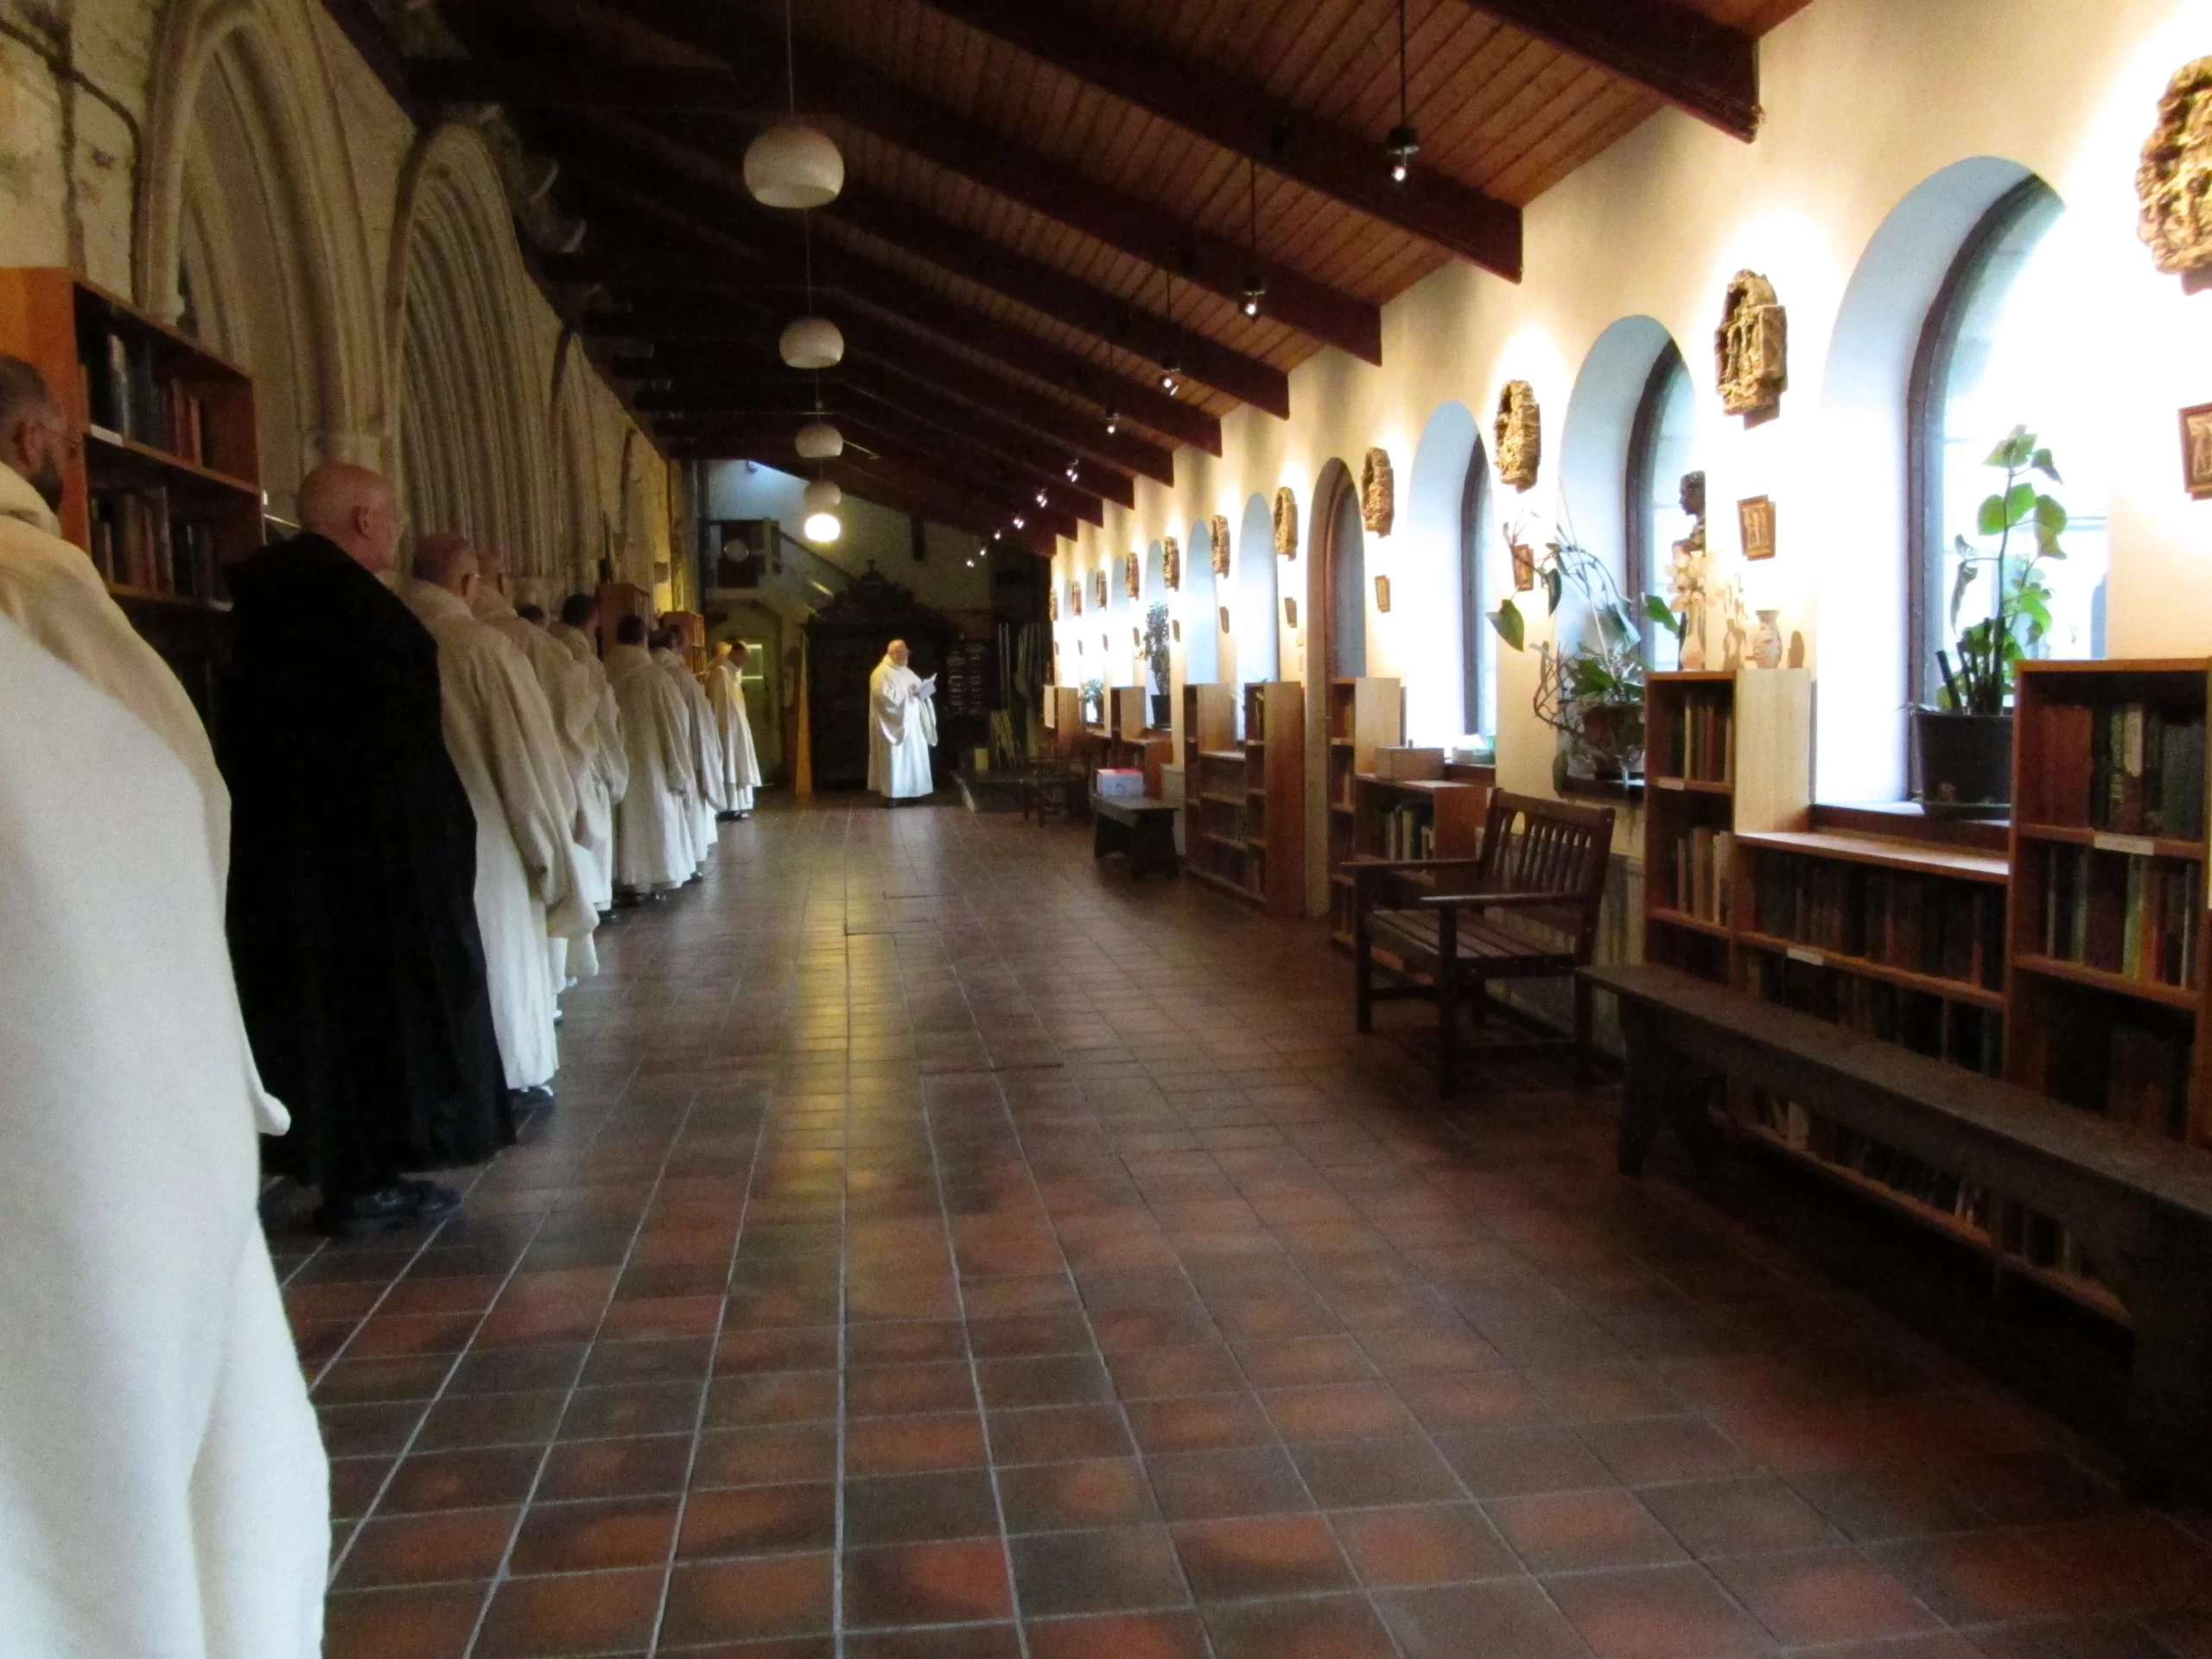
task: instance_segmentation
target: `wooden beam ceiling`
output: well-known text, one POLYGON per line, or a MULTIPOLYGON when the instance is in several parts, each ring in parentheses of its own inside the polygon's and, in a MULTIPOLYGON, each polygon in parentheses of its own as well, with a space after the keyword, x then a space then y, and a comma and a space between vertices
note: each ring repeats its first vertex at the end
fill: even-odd
POLYGON ((1275 99, 1257 83, 1219 65, 1190 59, 1087 6, 1031 0, 925 0, 934 9, 1234 153, 1516 282, 1522 271, 1520 209, 1418 165, 1403 184, 1392 181, 1377 139, 1344 130, 1328 118, 1275 99))
POLYGON ((1675 0, 1471 0, 1473 8, 1649 90, 1676 107, 1741 140, 1753 140, 1762 120, 1757 42, 1751 35, 1713 19, 1675 0))

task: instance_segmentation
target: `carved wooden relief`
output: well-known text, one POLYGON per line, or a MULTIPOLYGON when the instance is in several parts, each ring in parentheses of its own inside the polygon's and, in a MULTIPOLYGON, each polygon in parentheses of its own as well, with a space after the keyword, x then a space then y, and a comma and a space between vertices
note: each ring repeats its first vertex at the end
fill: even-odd
POLYGON ((1103 612, 1109 605, 1108 582, 1108 573, 1103 566, 1093 572, 1093 586, 1092 597, 1095 606, 1103 612))
POLYGON ((1181 550, 1178 539, 1171 536, 1163 539, 1163 582, 1169 590, 1179 590, 1181 581, 1181 550))
POLYGON ((1719 392, 1725 413, 1745 416, 1749 425, 1776 416, 1787 384, 1786 315, 1767 278, 1749 270, 1742 270, 1729 283, 1724 308, 1724 318, 1715 335, 1715 355, 1719 392))
POLYGON ((1216 577, 1226 577, 1230 572, 1231 549, 1229 520, 1224 515, 1213 515, 1209 521, 1209 543, 1211 569, 1216 577))
POLYGON ((1288 486, 1279 487, 1274 498, 1273 511, 1273 541, 1275 552, 1284 558, 1295 558, 1297 552, 1298 524, 1297 506, 1294 493, 1288 486))
POLYGON ((1136 601, 1141 596, 1141 563, 1139 555, 1133 551, 1125 556, 1123 566, 1125 594, 1130 601, 1136 601))
POLYGON ((1072 616, 1080 617, 1084 613, 1084 588, 1080 578, 1070 580, 1068 586, 1068 599, 1070 613, 1072 616))
POLYGON ((2158 104, 2156 126, 2143 148, 2135 181, 2140 206, 2139 232, 2160 271, 2180 276, 2185 292, 2212 286, 2212 56, 2189 62, 2173 76, 2158 104))
POLYGON ((1383 536, 1390 535, 1395 518, 1395 483, 1393 468, 1387 452, 1379 447, 1368 449, 1363 467, 1361 484, 1361 505, 1363 527, 1370 533, 1383 536))
POLYGON ((1049 589, 1048 594, 1048 620, 1057 623, 1060 617, 1060 602, 1058 589, 1049 589))
POLYGON ((1493 424, 1494 445, 1501 482, 1524 493, 1537 482, 1541 460, 1541 410, 1530 384, 1522 380, 1509 381, 1501 392, 1493 424))

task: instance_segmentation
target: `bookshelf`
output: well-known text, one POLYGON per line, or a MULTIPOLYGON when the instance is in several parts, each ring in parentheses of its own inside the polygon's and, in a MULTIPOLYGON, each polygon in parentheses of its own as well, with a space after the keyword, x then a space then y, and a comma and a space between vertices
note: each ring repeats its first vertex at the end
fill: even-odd
POLYGON ((1054 685, 1044 689, 1044 726, 1050 737, 1046 751, 1051 757, 1067 758, 1075 754, 1083 728, 1080 688, 1073 686, 1054 685))
POLYGON ((1402 682, 1394 677, 1370 677, 1332 679, 1325 690, 1326 857, 1332 936, 1348 945, 1351 931, 1351 882, 1343 866, 1358 851, 1358 776, 1374 772, 1376 750, 1403 742, 1404 701, 1402 682))
POLYGON ((111 593, 142 633, 173 664, 205 717, 212 712, 213 679, 227 652, 227 600, 223 571, 263 544, 263 505, 253 385, 247 373, 191 338, 63 268, 0 269, 0 348, 39 367, 61 410, 67 430, 60 523, 63 537, 87 551, 111 593))
POLYGON ((1304 688, 1296 683, 1268 682, 1244 687, 1244 741, 1235 742, 1226 687, 1185 688, 1186 870, 1198 879, 1281 915, 1299 916, 1304 910, 1304 688))
POLYGON ((1141 686, 1113 688, 1109 692, 1109 726, 1099 766, 1138 770, 1144 773, 1144 794, 1154 798, 1160 798, 1161 768, 1171 760, 1173 751, 1173 734, 1147 726, 1148 692, 1141 686))
MULTIPOLYGON (((1445 779, 1395 779, 1361 772, 1352 778, 1353 810, 1350 817, 1351 856, 1386 859, 1476 856, 1491 791, 1487 783, 1445 779)), ((1338 860, 1331 875, 1332 939, 1341 949, 1351 948, 1351 877, 1338 860)))

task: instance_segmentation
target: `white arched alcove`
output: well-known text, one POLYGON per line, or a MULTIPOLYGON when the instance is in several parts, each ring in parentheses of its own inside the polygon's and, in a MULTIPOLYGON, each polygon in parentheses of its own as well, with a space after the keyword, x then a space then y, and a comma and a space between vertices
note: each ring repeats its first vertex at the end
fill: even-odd
POLYGON ((1672 340, 1665 327, 1648 315, 1621 318, 1608 327, 1590 349, 1577 376, 1562 428, 1558 474, 1563 518, 1582 546, 1603 561, 1618 583, 1625 578, 1627 466, 1637 408, 1654 365, 1672 340))
POLYGON ((1222 657, 1216 576, 1213 569, 1209 524, 1203 520, 1192 522, 1182 553, 1181 613, 1185 683, 1215 683, 1220 677, 1222 657))
POLYGON ((2019 163, 1986 156, 1953 163, 1920 183, 1892 209, 1870 240, 1845 291, 1829 348, 1819 415, 1821 453, 1850 456, 1850 510, 1806 531, 1814 543, 1816 594, 1816 798, 1838 801, 1895 800, 1904 794, 1908 629, 1908 398, 1914 359, 1929 313, 1961 246, 1991 207, 2030 175, 2019 163))
MULTIPOLYGON (((1460 565, 1463 508, 1470 468, 1486 465, 1475 417, 1466 404, 1455 401, 1441 404, 1428 418, 1416 448, 1392 540, 1402 544, 1394 561, 1392 614, 1400 646, 1400 672, 1406 686, 1408 741, 1425 747, 1450 745, 1471 730, 1478 710, 1463 712, 1464 616, 1460 565)), ((1484 536, 1479 544, 1487 549, 1492 538, 1484 536)))
MULTIPOLYGON (((1231 608, 1235 683, 1239 686, 1277 678, 1280 659, 1276 568, 1280 559, 1274 550, 1270 498, 1256 493, 1249 499, 1233 553, 1236 598, 1231 608)), ((1242 696, 1237 699, 1241 723, 1242 696)))

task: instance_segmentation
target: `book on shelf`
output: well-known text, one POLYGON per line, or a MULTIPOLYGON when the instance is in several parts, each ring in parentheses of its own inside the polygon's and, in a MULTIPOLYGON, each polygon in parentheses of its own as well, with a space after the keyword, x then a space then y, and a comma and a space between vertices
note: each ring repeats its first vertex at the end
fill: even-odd
POLYGON ((1725 925, 1730 923, 1734 837, 1732 832, 1700 826, 1679 835, 1674 842, 1674 910, 1694 918, 1725 925))
POLYGON ((1406 803, 1381 814, 1380 826, 1381 855, 1387 860, 1428 859, 1434 856, 1435 836, 1428 811, 1421 806, 1406 803))
POLYGON ((163 382, 158 376, 153 341, 141 335, 110 327, 83 341, 81 360, 89 423, 119 437, 170 453, 198 467, 213 467, 213 431, 205 396, 193 383, 175 378, 163 382))
POLYGON ((1961 981, 1993 990, 2001 987, 2004 919, 2000 893, 1977 884, 1760 849, 1751 883, 1758 931, 1783 940, 1931 977, 1961 981))
POLYGON ((2090 756, 2085 821, 2091 829, 2196 841, 2204 834, 2205 723, 2201 715, 2181 719, 2154 704, 2127 702, 2090 706, 2087 713, 2090 756))
POLYGON ((2194 1043, 2187 1018, 2092 991, 2054 1002, 2050 1011, 2048 1093, 2072 1106, 2164 1137, 2183 1138, 2186 1133, 2194 1043))
POLYGON ((2133 979, 2183 988, 2196 988, 2198 934, 2202 910, 2202 868, 2193 861, 2110 852, 2093 848, 2051 844, 2042 849, 2044 872, 2040 955, 2133 979))
POLYGON ((221 599, 214 525, 207 521, 173 518, 167 490, 156 489, 105 492, 92 498, 89 517, 88 553, 104 581, 111 586, 205 602, 221 599))
POLYGON ((1691 690, 1685 695, 1672 723, 1675 775, 1692 782, 1732 783, 1732 695, 1727 690, 1691 690))

